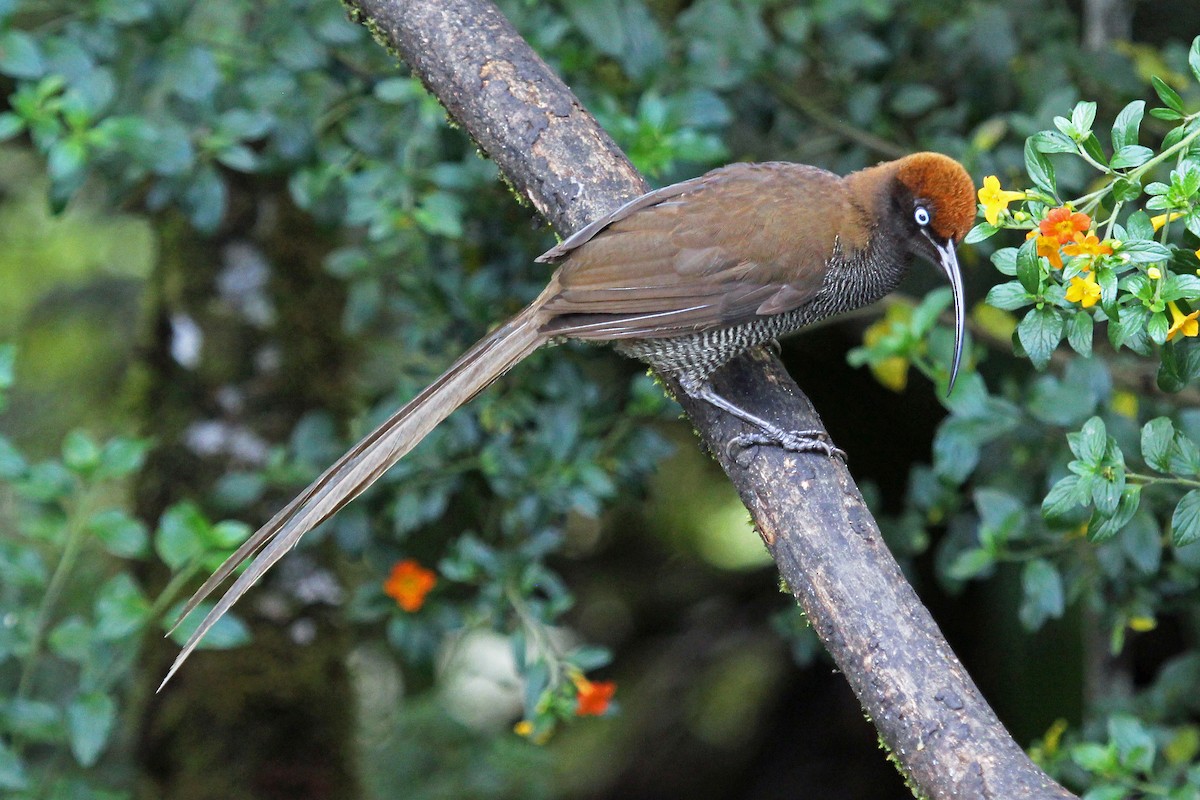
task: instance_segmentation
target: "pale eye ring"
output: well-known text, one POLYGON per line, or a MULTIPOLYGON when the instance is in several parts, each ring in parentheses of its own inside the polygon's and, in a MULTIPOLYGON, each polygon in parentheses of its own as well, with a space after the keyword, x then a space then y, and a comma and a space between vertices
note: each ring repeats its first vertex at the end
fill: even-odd
POLYGON ((931 222, 931 216, 928 210, 923 206, 919 205, 915 207, 914 216, 914 220, 918 226, 925 227, 931 222))

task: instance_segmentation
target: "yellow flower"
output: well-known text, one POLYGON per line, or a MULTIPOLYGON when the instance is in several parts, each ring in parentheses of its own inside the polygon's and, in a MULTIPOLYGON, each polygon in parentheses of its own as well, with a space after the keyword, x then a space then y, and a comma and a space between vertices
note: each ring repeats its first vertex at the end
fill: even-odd
POLYGON ((1157 232, 1168 222, 1174 221, 1184 216, 1183 212, 1177 212, 1179 211, 1168 214, 1163 214, 1157 215, 1151 218, 1151 222, 1153 229, 1157 232))
POLYGON ((1101 290, 1094 276, 1089 272, 1071 279, 1070 284, 1064 297, 1069 301, 1079 303, 1084 309, 1095 305, 1101 298, 1101 290))
POLYGON ((1168 307, 1172 316, 1172 323, 1167 334, 1167 341, 1172 340, 1176 334, 1180 333, 1185 337, 1196 337, 1200 332, 1200 322, 1196 321, 1200 314, 1200 310, 1185 315, 1174 302, 1169 302, 1168 307))
POLYGON ((1009 203, 1025 199, 1025 194, 1021 192, 1006 191, 1001 189, 999 180, 995 175, 985 177, 982 188, 978 190, 978 198, 984 209, 984 215, 987 222, 993 226, 997 225, 999 214, 1007 209, 1009 203))
POLYGON ((1116 413, 1136 421, 1139 407, 1139 400, 1138 395, 1132 392, 1118 390, 1113 392, 1110 405, 1114 413, 1116 413))
POLYGON ((1158 280, 1162 278, 1161 271, 1156 267, 1151 267, 1147 269, 1147 275, 1150 279, 1154 280, 1158 280))
POLYGON ((533 722, 527 719, 523 719, 514 725, 513 731, 518 735, 524 737, 529 737, 534 731, 534 726, 533 722))

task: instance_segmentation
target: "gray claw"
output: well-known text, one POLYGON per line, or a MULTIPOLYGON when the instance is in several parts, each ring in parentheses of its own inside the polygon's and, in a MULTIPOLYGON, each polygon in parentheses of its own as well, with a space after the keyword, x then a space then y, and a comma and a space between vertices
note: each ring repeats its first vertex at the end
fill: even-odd
MULTIPOLYGON (((844 451, 831 443, 826 432, 817 430, 807 430, 803 431, 782 431, 777 434, 762 432, 740 434, 728 442, 731 455, 734 448, 745 449, 755 446, 777 446, 792 452, 818 452, 830 457, 838 457, 845 461, 847 456, 844 451)), ((742 463, 736 455, 735 460, 742 463)))

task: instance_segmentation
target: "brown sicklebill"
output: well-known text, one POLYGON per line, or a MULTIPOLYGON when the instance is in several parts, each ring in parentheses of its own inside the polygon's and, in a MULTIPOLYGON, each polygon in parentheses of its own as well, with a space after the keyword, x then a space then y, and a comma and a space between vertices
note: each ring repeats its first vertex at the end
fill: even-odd
POLYGON ((682 390, 747 422, 755 431, 734 439, 733 445, 771 444, 798 451, 839 452, 816 431, 787 431, 740 408, 714 392, 708 380, 713 372, 742 352, 827 317, 873 303, 898 286, 915 256, 923 256, 941 267, 952 287, 957 340, 949 386, 959 371, 964 325, 963 287, 954 247, 970 229, 976 210, 973 181, 957 162, 940 154, 918 153, 841 177, 814 167, 790 163, 734 164, 643 195, 579 231, 537 259, 561 264, 546 288, 532 304, 467 351, 446 372, 331 466, 228 558, 185 605, 184 617, 250 557, 258 554, 194 631, 164 679, 166 683, 216 621, 273 565, 307 533, 366 489, 450 414, 543 344, 562 338, 613 342, 617 350, 677 379, 682 390))

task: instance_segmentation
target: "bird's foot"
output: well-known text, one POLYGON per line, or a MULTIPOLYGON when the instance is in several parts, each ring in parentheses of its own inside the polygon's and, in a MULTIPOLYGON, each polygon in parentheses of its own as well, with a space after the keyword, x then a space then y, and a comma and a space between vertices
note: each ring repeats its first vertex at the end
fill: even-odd
POLYGON ((762 347, 777 358, 781 357, 782 351, 781 344, 777 338, 771 338, 762 343, 762 347))
POLYGON ((735 449, 743 450, 756 446, 776 446, 792 452, 818 452, 830 457, 837 457, 846 460, 846 453, 832 443, 828 434, 822 430, 807 430, 787 431, 775 428, 768 430, 741 434, 730 440, 727 446, 732 454, 735 449))

